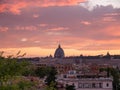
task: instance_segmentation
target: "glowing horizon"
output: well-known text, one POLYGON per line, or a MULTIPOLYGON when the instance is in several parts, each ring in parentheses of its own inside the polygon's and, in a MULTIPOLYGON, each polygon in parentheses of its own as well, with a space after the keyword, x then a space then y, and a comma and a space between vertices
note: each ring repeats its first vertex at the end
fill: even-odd
MULTIPOLYGON (((21 55, 25 53, 27 54, 23 57, 43 57, 50 56, 50 55, 54 56, 54 53, 56 49, 42 49, 38 47, 29 47, 27 48, 5 48, 7 49, 4 48, 0 49, 0 51, 4 51, 4 52, 3 56, 7 56, 11 55, 15 56, 20 50, 22 52, 20 53, 21 55)), ((63 49, 65 53, 66 58, 68 56, 80 56, 82 53, 83 56, 87 56, 102 55, 106 55, 108 51, 111 55, 120 55, 119 50, 96 50, 98 51, 94 50, 83 50, 69 49, 64 49, 63 47, 63 49)))

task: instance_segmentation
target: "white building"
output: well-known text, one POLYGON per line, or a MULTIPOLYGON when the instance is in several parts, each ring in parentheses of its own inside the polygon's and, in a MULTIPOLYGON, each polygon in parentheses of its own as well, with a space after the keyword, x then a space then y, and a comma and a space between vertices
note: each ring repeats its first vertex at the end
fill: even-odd
POLYGON ((76 75, 74 70, 73 72, 69 72, 69 73, 65 75, 65 74, 59 76, 57 81, 59 81, 57 82, 61 84, 65 87, 67 85, 74 85, 76 89, 77 90, 112 90, 113 86, 112 88, 112 83, 113 79, 111 78, 106 77, 92 78, 76 78, 77 74, 76 75))
POLYGON ((64 86, 69 85, 74 85, 76 89, 77 90, 112 90, 112 79, 110 78, 95 78, 91 79, 87 78, 81 79, 72 79, 68 78, 70 79, 66 78, 68 79, 61 79, 58 81, 64 85, 64 86))

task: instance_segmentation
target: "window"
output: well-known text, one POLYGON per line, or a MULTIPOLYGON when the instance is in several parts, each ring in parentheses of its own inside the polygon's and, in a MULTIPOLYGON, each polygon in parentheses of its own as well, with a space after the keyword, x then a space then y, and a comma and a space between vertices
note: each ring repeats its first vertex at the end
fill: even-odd
POLYGON ((95 83, 92 83, 92 88, 95 88, 95 83))
POLYGON ((102 83, 99 83, 99 87, 102 88, 102 83))
POLYGON ((83 88, 83 84, 81 83, 79 83, 79 88, 83 88))
POLYGON ((67 78, 67 76, 65 75, 62 77, 67 78))
POLYGON ((77 78, 80 78, 80 75, 77 75, 77 78))
POLYGON ((91 86, 87 83, 84 83, 84 88, 89 88, 91 86))
POLYGON ((109 84, 107 82, 106 86, 109 87, 109 84))

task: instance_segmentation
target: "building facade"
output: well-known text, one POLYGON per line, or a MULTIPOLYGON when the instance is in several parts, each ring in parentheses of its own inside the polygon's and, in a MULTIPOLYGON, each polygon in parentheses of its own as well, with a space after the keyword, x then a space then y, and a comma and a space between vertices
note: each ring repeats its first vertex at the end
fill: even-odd
POLYGON ((92 75, 89 75, 89 77, 79 77, 83 74, 77 74, 76 71, 71 71, 66 74, 62 74, 59 76, 58 77, 57 82, 64 87, 66 87, 66 85, 74 85, 76 89, 77 90, 112 90, 113 89, 112 82, 114 80, 110 77, 105 77, 107 76, 103 77, 92 77, 92 75))

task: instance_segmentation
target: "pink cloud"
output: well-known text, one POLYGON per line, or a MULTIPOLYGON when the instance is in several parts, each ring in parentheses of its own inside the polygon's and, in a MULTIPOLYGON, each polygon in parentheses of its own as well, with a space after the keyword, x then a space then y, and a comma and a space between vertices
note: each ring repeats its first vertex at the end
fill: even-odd
POLYGON ((17 30, 21 30, 30 31, 34 31, 38 30, 38 27, 36 26, 17 26, 13 29, 17 30))
POLYGON ((50 31, 48 30, 54 31, 62 31, 70 29, 66 27, 54 27, 56 28, 51 28, 47 30, 50 31))
POLYGON ((113 17, 103 17, 103 21, 106 22, 110 22, 115 21, 117 20, 113 17))
POLYGON ((79 4, 78 3, 86 1, 87 0, 60 0, 56 1, 46 0, 19 0, 21 1, 17 0, 8 0, 10 1, 2 0, 6 2, 4 4, 4 2, 1 4, 0 5, 1 9, 0 7, 0 12, 11 12, 15 14, 20 14, 21 10, 21 9, 33 7, 43 7, 58 6, 71 6, 79 4))
POLYGON ((91 23, 87 21, 82 21, 81 24, 88 25, 92 24, 91 23))
POLYGON ((114 13, 108 13, 104 15, 106 16, 119 16, 120 14, 120 13, 116 13, 118 12, 114 13))
POLYGON ((38 26, 43 27, 49 26, 46 24, 38 24, 38 26))
POLYGON ((119 29, 120 31, 120 26, 118 25, 113 25, 115 26, 112 25, 106 28, 105 29, 105 33, 109 35, 116 36, 120 36, 120 32, 119 29))
POLYGON ((16 14, 20 14, 21 10, 20 9, 24 8, 28 5, 26 3, 22 2, 17 2, 19 3, 14 3, 0 4, 1 9, 0 7, 0 12, 10 12, 16 14))
POLYGON ((4 27, 0 26, 0 32, 7 32, 9 28, 8 27, 4 27))
POLYGON ((21 41, 23 42, 25 42, 29 39, 25 38, 22 38, 21 41))
POLYGON ((34 13, 33 18, 38 18, 40 15, 39 14, 35 14, 34 13))

